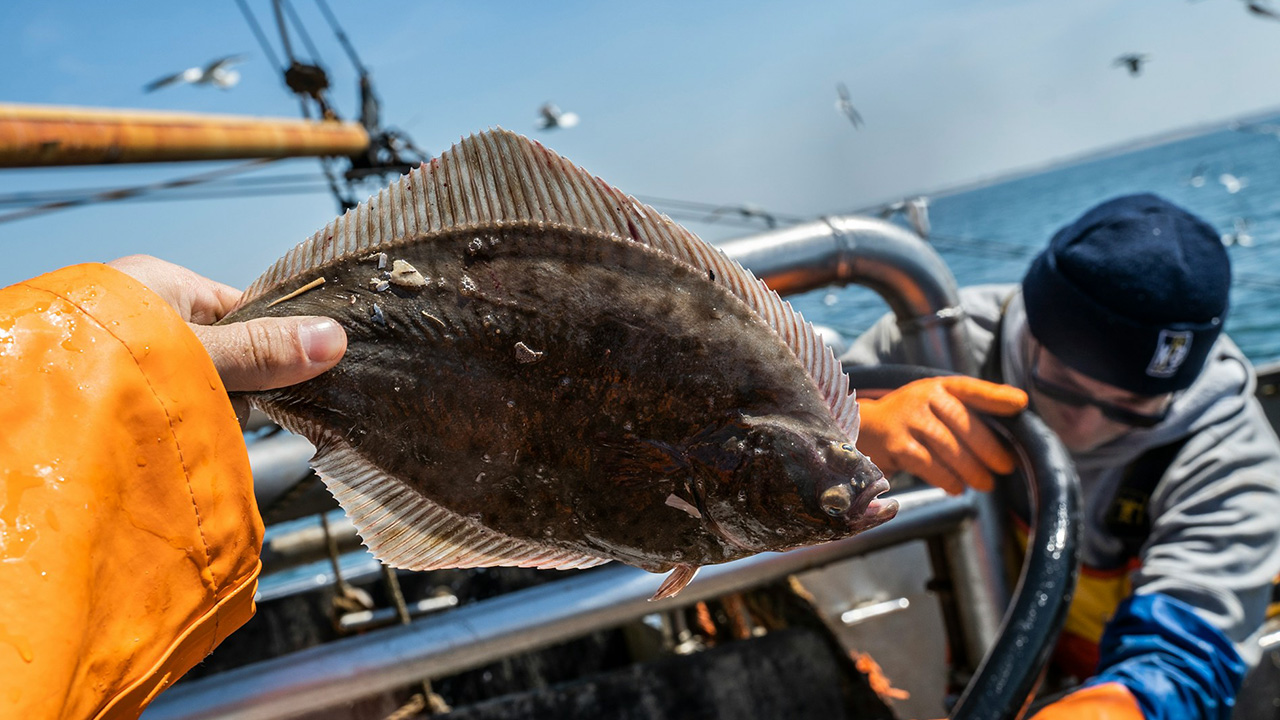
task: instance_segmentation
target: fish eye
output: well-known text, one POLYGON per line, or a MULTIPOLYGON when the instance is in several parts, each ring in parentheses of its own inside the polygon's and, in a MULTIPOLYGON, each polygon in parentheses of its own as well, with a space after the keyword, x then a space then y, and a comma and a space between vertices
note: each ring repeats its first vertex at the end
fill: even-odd
POLYGON ((845 443, 841 445, 841 449, 847 452, 854 452, 855 450, 854 446, 849 443, 845 443))
POLYGON ((841 484, 830 487, 823 491, 820 497, 820 503, 825 511, 832 516, 839 516, 848 511, 853 501, 853 490, 848 484, 841 484))

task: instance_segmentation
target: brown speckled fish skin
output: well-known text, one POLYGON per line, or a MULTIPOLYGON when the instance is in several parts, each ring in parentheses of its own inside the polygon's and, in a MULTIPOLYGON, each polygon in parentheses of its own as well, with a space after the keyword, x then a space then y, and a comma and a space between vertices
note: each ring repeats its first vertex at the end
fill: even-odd
POLYGON ((652 571, 724 562, 765 550, 783 550, 848 536, 891 518, 896 506, 871 501, 888 487, 880 473, 852 444, 796 355, 769 324, 709 273, 638 242, 599 231, 543 222, 503 222, 407 236, 369 253, 308 267, 276 292, 259 295, 223 320, 230 323, 263 316, 322 315, 337 319, 348 333, 348 351, 335 369, 298 386, 252 394, 254 404, 318 445, 318 458, 339 446, 467 522, 541 550, 629 563, 652 571), (271 303, 320 276, 325 283, 282 302, 271 303), (388 282, 394 264, 401 281, 388 282))

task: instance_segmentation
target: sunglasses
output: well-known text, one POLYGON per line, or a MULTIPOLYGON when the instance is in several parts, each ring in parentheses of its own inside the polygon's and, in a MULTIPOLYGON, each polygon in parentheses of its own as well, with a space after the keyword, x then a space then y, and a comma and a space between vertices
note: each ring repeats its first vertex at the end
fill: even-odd
POLYGON ((1090 406, 1096 408, 1104 417, 1115 422, 1139 428, 1150 428, 1160 423, 1167 417, 1172 403, 1167 404, 1161 412, 1154 414, 1146 414, 1137 412, 1121 406, 1097 400, 1074 390, 1045 379, 1038 373, 1038 367, 1041 348, 1037 347, 1031 370, 1031 379, 1034 389, 1052 400, 1074 407, 1090 406))

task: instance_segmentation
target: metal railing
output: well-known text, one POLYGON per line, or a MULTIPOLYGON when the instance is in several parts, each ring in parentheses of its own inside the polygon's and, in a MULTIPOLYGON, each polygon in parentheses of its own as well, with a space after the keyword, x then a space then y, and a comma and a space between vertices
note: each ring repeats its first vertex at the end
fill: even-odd
POLYGON ((417 620, 410 625, 376 631, 232 670, 175 687, 160 696, 144 714, 145 720, 190 720, 233 717, 239 720, 263 720, 293 717, 410 684, 424 677, 442 677, 506 657, 635 620, 646 615, 729 594, 881 548, 953 530, 975 515, 973 496, 952 497, 934 488, 896 495, 900 505, 898 516, 891 522, 846 540, 780 553, 764 553, 730 563, 704 567, 696 579, 673 599, 649 602, 664 578, 636 568, 615 564, 417 620))

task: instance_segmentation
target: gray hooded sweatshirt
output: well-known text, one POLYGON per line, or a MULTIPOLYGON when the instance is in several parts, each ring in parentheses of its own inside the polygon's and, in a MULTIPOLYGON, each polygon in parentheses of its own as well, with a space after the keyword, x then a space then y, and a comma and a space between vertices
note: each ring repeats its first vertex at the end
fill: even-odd
MULTIPOLYGON (((1149 502, 1150 533, 1140 551, 1140 566, 1130 577, 1134 594, 1163 593, 1187 604, 1234 642, 1243 659, 1252 667, 1261 657, 1256 637, 1264 620, 1275 578, 1280 571, 1280 444, 1254 395, 1256 382, 1252 366, 1232 341, 1222 334, 1207 359, 1205 367, 1191 387, 1176 394, 1167 419, 1151 429, 1134 429, 1113 441, 1088 452, 1072 453, 1082 483, 1084 519, 1081 558, 1086 567, 1122 568, 1128 559, 1122 541, 1109 532, 1104 521, 1126 467, 1147 451, 1189 437, 1160 480, 1149 502)), ((975 362, 981 367, 992 343, 1002 304, 1009 298, 1002 331, 1001 358, 1004 382, 1029 391, 1029 358, 1032 347, 1020 291, 1017 285, 986 285, 960 291, 975 362)), ((889 314, 854 342, 841 360, 851 366, 906 362, 901 334, 893 317, 889 314)))

